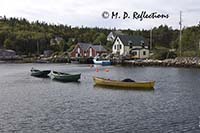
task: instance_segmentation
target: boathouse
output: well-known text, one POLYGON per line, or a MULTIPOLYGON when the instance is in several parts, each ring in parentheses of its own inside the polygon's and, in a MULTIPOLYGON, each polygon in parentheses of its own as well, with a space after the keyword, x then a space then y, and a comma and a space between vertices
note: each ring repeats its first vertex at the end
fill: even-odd
POLYGON ((77 43, 75 47, 70 54, 70 57, 73 58, 81 57, 86 58, 94 57, 98 55, 106 54, 109 52, 101 45, 95 45, 88 43, 77 43))

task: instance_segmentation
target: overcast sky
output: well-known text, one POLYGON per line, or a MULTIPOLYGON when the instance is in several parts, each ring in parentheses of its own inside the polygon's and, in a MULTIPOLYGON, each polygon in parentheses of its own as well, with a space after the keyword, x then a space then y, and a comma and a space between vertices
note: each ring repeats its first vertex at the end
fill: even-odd
POLYGON ((200 18, 200 0, 142 0, 81 0, 1 0, 0 9, 0 16, 15 17, 19 17, 25 18, 31 21, 44 21, 48 23, 60 24, 64 24, 74 26, 95 27, 112 28, 116 27, 118 29, 149 29, 153 27, 165 24, 174 28, 179 28, 179 15, 180 9, 182 12, 183 26, 187 27, 199 24, 200 18), (141 21, 137 19, 132 19, 132 14, 134 12, 142 13, 140 11, 145 11, 149 14, 155 12, 162 14, 168 14, 170 18, 156 19, 145 19, 141 21), (111 11, 118 12, 122 16, 124 11, 128 13, 131 17, 130 19, 111 19, 111 11), (105 19, 101 16, 104 11, 108 11, 109 15, 109 18, 105 19))

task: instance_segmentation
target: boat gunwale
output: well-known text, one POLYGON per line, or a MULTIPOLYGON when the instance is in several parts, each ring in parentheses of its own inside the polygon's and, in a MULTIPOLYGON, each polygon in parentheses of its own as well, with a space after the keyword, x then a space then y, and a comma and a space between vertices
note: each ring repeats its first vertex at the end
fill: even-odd
POLYGON ((32 68, 31 71, 32 73, 45 72, 49 72, 50 74, 51 70, 41 70, 32 68))
POLYGON ((73 76, 77 76, 81 75, 81 73, 77 74, 71 74, 59 72, 55 73, 53 73, 57 71, 53 71, 51 74, 54 76, 59 77, 66 77, 73 76))
POLYGON ((155 83, 155 81, 151 80, 153 81, 139 81, 131 82, 127 82, 115 80, 108 79, 104 78, 96 77, 94 75, 93 79, 97 78, 98 79, 105 82, 110 82, 123 83, 128 84, 126 83, 130 83, 134 84, 132 83, 137 84, 135 83, 142 84, 151 83, 155 83))
POLYGON ((77 74, 71 74, 65 73, 54 71, 52 71, 51 74, 52 76, 50 77, 54 80, 56 80, 62 82, 80 82, 78 81, 81 77, 81 73, 77 74), (55 72, 57 73, 54 73, 55 72))
POLYGON ((49 76, 49 72, 50 74, 51 70, 41 70, 32 68, 31 71, 31 76, 43 78, 48 78, 49 76))

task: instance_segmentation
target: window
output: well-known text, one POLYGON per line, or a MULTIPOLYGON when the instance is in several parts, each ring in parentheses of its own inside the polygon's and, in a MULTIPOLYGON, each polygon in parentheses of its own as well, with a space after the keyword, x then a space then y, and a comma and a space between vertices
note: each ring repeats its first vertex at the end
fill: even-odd
POLYGON ((146 55, 146 51, 143 51, 143 55, 146 55))
POLYGON ((89 55, 91 58, 92 54, 92 48, 90 48, 89 51, 89 55))
POLYGON ((80 53, 80 48, 79 49, 78 47, 77 52, 80 53))
POLYGON ((116 50, 116 45, 114 45, 114 49, 116 50))
POLYGON ((136 56, 137 55, 137 51, 130 51, 129 54, 133 56, 136 56))
POLYGON ((134 43, 130 40, 128 42, 129 47, 130 46, 134 43))
POLYGON ((144 41, 141 41, 141 45, 143 49, 145 46, 145 45, 144 41))
POLYGON ((120 45, 121 44, 117 45, 117 50, 119 50, 123 47, 120 45))
POLYGON ((117 44, 116 46, 115 44, 115 49, 118 50, 122 49, 122 45, 121 44, 117 44))
POLYGON ((76 53, 75 57, 76 56, 77 57, 81 57, 81 53, 76 53))
POLYGON ((117 45, 117 50, 119 50, 119 45, 117 45))
POLYGON ((136 56, 137 54, 136 50, 135 52, 132 53, 133 56, 136 56))

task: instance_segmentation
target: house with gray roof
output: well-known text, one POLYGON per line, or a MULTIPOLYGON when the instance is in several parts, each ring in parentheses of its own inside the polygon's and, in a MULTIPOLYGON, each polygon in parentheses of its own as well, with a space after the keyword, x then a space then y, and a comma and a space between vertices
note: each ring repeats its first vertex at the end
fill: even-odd
POLYGON ((0 49, 0 59, 12 59, 16 57, 16 52, 14 50, 6 49, 0 49))
POLYGON ((109 41, 113 42, 115 38, 119 35, 123 35, 125 34, 121 32, 123 31, 117 30, 116 31, 112 31, 108 34, 107 39, 107 41, 109 41))
POLYGON ((132 58, 139 58, 137 59, 145 58, 149 58, 149 45, 147 41, 146 41, 144 37, 140 36, 136 36, 122 35, 117 35, 115 39, 114 40, 112 49, 112 53, 115 54, 123 56, 128 56, 132 58))
POLYGON ((108 51, 101 45, 95 45, 88 43, 84 43, 78 42, 80 43, 77 43, 75 47, 70 54, 71 58, 83 57, 85 58, 94 57, 98 55, 107 54, 108 51))

